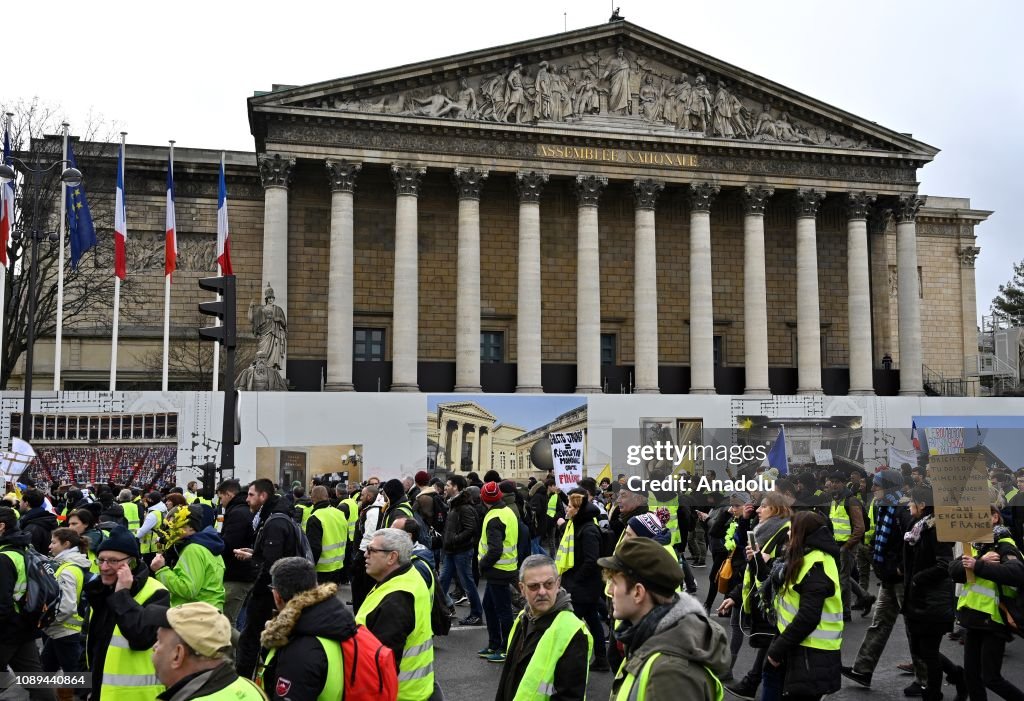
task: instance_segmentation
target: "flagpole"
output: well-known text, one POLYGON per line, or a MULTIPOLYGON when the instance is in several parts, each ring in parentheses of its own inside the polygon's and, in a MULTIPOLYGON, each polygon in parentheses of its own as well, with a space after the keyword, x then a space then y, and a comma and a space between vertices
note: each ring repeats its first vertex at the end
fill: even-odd
MULTIPOLYGON (((162 367, 162 391, 167 393, 169 386, 169 341, 170 319, 171 289, 171 273, 165 273, 165 280, 164 303, 165 303, 164 328, 163 362, 162 367)), ((171 175, 169 177, 173 180, 173 174, 174 140, 169 140, 169 166, 171 175)), ((173 207, 173 200, 168 200, 168 207, 173 207)), ((165 250, 167 245, 165 240, 165 250)))
MULTIPOLYGON (((219 356, 221 347, 219 342, 215 342, 214 345, 213 366, 212 389, 213 393, 219 391, 219 365, 220 367, 219 356)), ((219 262, 217 265, 217 275, 219 278, 222 274, 222 270, 219 262)), ((219 318, 215 318, 215 326, 220 326, 220 322, 219 318)), ((222 298, 218 293, 218 301, 222 298)))
MULTIPOLYGON (((4 317, 4 321, 0 321, 0 350, 3 346, 3 327, 5 322, 6 312, 5 298, 7 265, 0 265, 0 308, 4 317)), ((0 185, 3 189, 0 198, 0 207, 3 207, 8 212, 5 200, 7 193, 7 185, 0 183, 0 185)), ((9 135, 13 113, 6 113, 5 134, 9 135)), ((13 231, 14 224, 12 220, 9 224, 9 236, 13 231)), ((0 370, 2 370, 2 360, 3 354, 0 352, 0 370)))
MULTIPOLYGON (((113 306, 113 322, 111 356, 110 381, 110 391, 114 392, 116 388, 117 362, 118 350, 120 293, 120 277, 115 273, 114 303, 113 306)), ((121 168, 120 179, 123 184, 124 167, 123 158, 125 143, 126 132, 121 131, 121 136, 121 168)), ((122 191, 122 205, 124 194, 122 191)), ((115 211, 115 219, 117 214, 115 211)))
MULTIPOLYGON (((66 185, 62 181, 61 188, 59 225, 60 235, 60 242, 58 248, 58 274, 56 316, 56 331, 54 357, 54 392, 59 391, 61 387, 63 315, 64 287, 64 259, 66 216, 66 185)), ((66 161, 68 157, 69 123, 62 122, 62 160, 66 161)))

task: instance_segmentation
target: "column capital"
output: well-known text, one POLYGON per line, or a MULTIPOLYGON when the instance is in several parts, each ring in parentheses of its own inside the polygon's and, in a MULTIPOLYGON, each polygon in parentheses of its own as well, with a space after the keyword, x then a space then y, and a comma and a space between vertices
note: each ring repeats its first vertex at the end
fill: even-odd
POLYGON ((873 206, 868 214, 868 230, 871 235, 879 235, 884 234, 892 217, 893 212, 891 208, 878 206, 873 206))
POLYGON ((804 189, 802 188, 797 190, 794 204, 797 218, 815 218, 820 204, 826 196, 824 192, 812 189, 804 189))
POLYGON ((895 211, 898 223, 910 223, 915 222, 920 208, 924 201, 920 199, 917 194, 899 195, 895 211))
POLYGON ((261 180, 264 188, 279 187, 288 188, 296 162, 295 158, 284 158, 279 154, 272 155, 260 154, 258 158, 258 162, 261 180))
POLYGON ((541 192, 544 186, 548 181, 549 177, 546 173, 534 171, 519 171, 516 176, 516 187, 521 203, 539 203, 541 192))
POLYGON ((862 191, 847 192, 847 215, 849 220, 867 220, 870 214, 872 214, 873 206, 876 200, 876 195, 862 191))
POLYGON ((664 182, 649 178, 644 179, 635 179, 633 185, 635 204, 636 209, 646 209, 651 210, 655 209, 656 202, 659 195, 664 188, 664 182))
POLYGON ((702 212, 710 212, 712 202, 716 198, 720 191, 720 186, 707 182, 690 183, 688 187, 687 196, 692 210, 702 212))
POLYGON ((576 178, 576 186, 575 188, 579 206, 582 207, 597 207, 599 198, 602 191, 608 182, 608 178, 604 176, 585 174, 579 174, 576 178))
POLYGON ((423 178, 427 171, 426 167, 420 166, 392 164, 391 169, 392 179, 395 186, 397 195, 407 195, 418 197, 419 191, 423 178))
POLYGON ((361 163, 344 160, 336 161, 326 158, 325 163, 329 182, 332 192, 353 192, 355 187, 355 180, 361 170, 361 163))
POLYGON ((479 200, 482 187, 490 172, 477 170, 474 166, 467 169, 463 168, 455 168, 453 172, 452 179, 458 191, 458 195, 459 199, 466 199, 479 200))
POLYGON ((758 186, 749 186, 744 188, 742 200, 743 198, 744 211, 746 215, 764 215, 767 200, 774 195, 774 188, 758 186))
POLYGON ((962 268, 975 268, 975 261, 981 250, 980 247, 972 245, 965 245, 960 247, 958 252, 962 268))

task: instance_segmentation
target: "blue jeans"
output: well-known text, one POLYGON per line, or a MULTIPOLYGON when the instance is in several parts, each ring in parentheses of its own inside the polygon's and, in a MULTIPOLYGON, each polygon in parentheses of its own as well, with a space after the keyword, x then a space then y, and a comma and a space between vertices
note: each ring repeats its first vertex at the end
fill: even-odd
POLYGON ((486 625, 488 632, 488 648, 504 652, 507 648, 508 638, 513 622, 513 616, 510 583, 502 581, 496 582, 487 581, 483 601, 486 625))
POLYGON ((785 663, 777 667, 772 666, 766 659, 763 667, 762 686, 762 701, 782 701, 783 688, 785 673, 785 663))
POLYGON ((457 574, 460 583, 470 601, 470 616, 482 617, 483 613, 480 596, 472 575, 472 564, 474 553, 471 549, 457 553, 445 553, 440 575, 440 585, 447 598, 447 594, 453 578, 457 574))
POLYGON ((541 544, 541 540, 539 536, 538 536, 531 539, 531 554, 539 554, 548 555, 547 551, 545 550, 541 544))
POLYGON ((80 673, 80 660, 82 647, 80 635, 75 634, 56 638, 44 637, 44 643, 41 655, 42 668, 44 672, 52 673, 61 670, 66 674, 80 673))

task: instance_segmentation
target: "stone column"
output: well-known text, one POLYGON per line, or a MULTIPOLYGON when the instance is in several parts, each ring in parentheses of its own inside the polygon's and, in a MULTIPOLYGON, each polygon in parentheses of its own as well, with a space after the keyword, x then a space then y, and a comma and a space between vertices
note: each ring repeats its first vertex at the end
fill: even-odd
POLYGON ((453 433, 453 437, 452 450, 454 455, 450 454, 450 461, 452 464, 452 469, 458 471, 462 470, 461 460, 462 456, 463 428, 463 423, 459 420, 453 433))
POLYGON ((848 228, 847 258, 848 262, 848 306, 850 395, 873 395, 872 331, 867 220, 876 196, 865 192, 851 192, 847 194, 848 228))
MULTIPOLYGON (((276 304, 288 315, 288 189, 296 161, 292 158, 283 158, 279 153, 272 156, 261 154, 258 158, 260 176, 265 192, 264 232, 262 256, 263 262, 262 266, 263 288, 270 286, 274 292, 276 304)), ((286 376, 286 360, 282 358, 281 376, 286 376)))
POLYGON ((327 352, 327 375, 325 389, 329 391, 352 391, 353 331, 354 257, 353 193, 356 178, 362 168, 360 163, 326 160, 326 169, 332 192, 331 198, 330 263, 328 287, 327 352))
POLYGON ((474 436, 474 440, 472 454, 472 467, 473 471, 480 472, 481 440, 480 425, 473 425, 474 436))
POLYGON ((608 182, 607 177, 592 175, 578 175, 576 181, 576 192, 578 200, 577 306, 577 393, 598 393, 602 392, 600 372, 600 334, 601 330, 598 201, 601 192, 608 182))
POLYGON ((480 229, 479 202, 481 188, 488 175, 488 171, 479 171, 474 168, 465 169, 455 168, 452 178, 458 191, 458 242, 457 265, 456 332, 456 392, 481 392, 480 337, 480 229))
POLYGON ((774 193, 773 188, 755 187, 744 188, 743 199, 745 213, 744 224, 744 339, 745 361, 745 395, 770 395, 768 364, 768 337, 764 213, 767 201, 774 193))
POLYGON ((816 217, 819 206, 826 193, 810 189, 798 189, 796 196, 797 316, 798 376, 798 394, 822 394, 821 374, 820 319, 816 242, 816 217))
POLYGON ((635 374, 635 393, 660 394, 658 371, 659 354, 658 339, 657 264, 655 218, 655 207, 657 198, 665 183, 651 179, 636 179, 634 183, 635 209, 634 338, 635 374))
POLYGON ((392 168, 392 176, 396 190, 395 267, 393 305, 393 330, 392 353, 393 367, 391 391, 418 391, 418 192, 427 168, 408 165, 403 166, 394 164, 392 168))
POLYGON ((520 200, 519 213, 517 321, 517 393, 543 393, 542 381, 541 264, 540 242, 539 202, 542 189, 548 180, 548 174, 532 171, 517 173, 516 185, 520 200))
POLYGON ((690 217, 690 359, 691 381, 690 394, 716 394, 714 380, 714 322, 713 317, 710 209, 713 201, 720 191, 720 187, 711 183, 690 183, 688 194, 691 208, 690 217))
POLYGON ((923 381, 920 312, 920 298, 916 233, 916 217, 922 202, 916 194, 901 196, 896 207, 897 236, 898 320, 899 347, 900 395, 923 396, 923 381))

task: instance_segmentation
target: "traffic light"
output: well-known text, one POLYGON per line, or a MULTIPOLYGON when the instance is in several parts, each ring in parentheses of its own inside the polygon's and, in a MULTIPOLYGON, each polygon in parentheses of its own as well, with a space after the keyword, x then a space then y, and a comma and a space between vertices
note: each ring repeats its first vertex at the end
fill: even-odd
POLYGON ((236 309, 235 276, 227 276, 203 278, 198 281, 201 289, 217 293, 220 297, 215 301, 203 302, 198 305, 201 314, 213 316, 221 321, 221 325, 199 329, 200 338, 221 343, 226 349, 232 349, 236 347, 236 309))
POLYGON ((212 499, 216 488, 216 465, 213 463, 205 463, 202 468, 202 487, 203 497, 207 499, 212 499))

